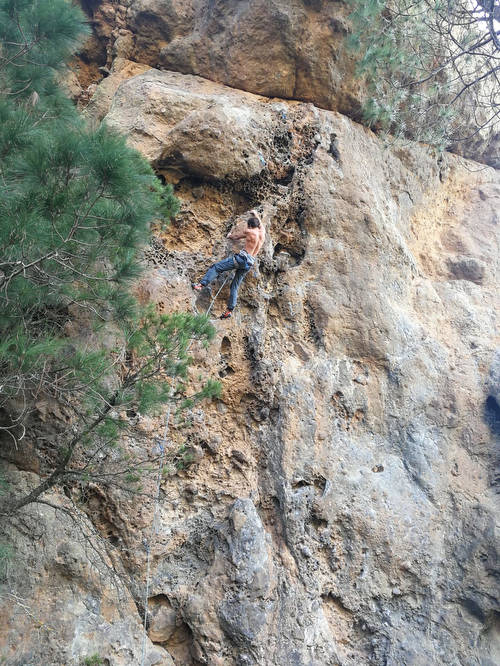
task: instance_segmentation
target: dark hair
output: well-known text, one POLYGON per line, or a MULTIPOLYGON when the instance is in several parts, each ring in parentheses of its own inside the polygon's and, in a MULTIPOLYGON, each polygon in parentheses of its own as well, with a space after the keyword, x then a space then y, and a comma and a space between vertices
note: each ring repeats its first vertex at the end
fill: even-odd
POLYGON ((254 216, 251 216, 248 220, 248 227, 251 228, 256 228, 260 227, 260 222, 258 218, 254 216))

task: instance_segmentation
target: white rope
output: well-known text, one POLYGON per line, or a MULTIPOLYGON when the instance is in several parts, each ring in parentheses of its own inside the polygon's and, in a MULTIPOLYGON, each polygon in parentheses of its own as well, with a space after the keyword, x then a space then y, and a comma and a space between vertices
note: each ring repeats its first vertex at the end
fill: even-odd
MULTIPOLYGON (((151 546, 154 534, 158 534, 159 531, 157 522, 159 511, 159 507, 161 486, 165 457, 165 448, 167 444, 167 440, 171 411, 171 404, 169 401, 165 422, 164 436, 160 447, 160 454, 156 488, 155 504, 150 539, 143 539, 147 554, 146 583, 144 601, 144 609, 143 632, 141 666, 145 666, 147 628, 148 605, 150 585, 151 559, 151 546)), ((219 294, 229 278, 228 274, 212 300, 205 314, 209 315, 214 304, 219 294)), ((193 339, 187 345, 186 351, 190 349, 193 339)))
POLYGON ((214 304, 218 296, 222 289, 225 285, 229 277, 229 275, 227 275, 224 280, 221 286, 214 297, 213 297, 209 307, 206 312, 207 313, 204 314, 209 315, 214 304))

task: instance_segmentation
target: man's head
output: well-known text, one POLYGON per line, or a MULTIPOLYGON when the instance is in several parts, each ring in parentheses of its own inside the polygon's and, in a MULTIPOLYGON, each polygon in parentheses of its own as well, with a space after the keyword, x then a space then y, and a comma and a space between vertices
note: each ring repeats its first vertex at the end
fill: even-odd
POLYGON ((249 228, 259 228, 260 226, 260 220, 256 217, 252 215, 253 216, 250 216, 247 223, 249 228))

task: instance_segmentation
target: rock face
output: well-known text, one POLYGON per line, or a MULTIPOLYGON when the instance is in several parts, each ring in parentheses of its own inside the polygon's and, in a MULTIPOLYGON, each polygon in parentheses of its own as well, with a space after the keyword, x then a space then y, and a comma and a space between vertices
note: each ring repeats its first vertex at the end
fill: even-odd
MULTIPOLYGON (((150 70, 145 75, 126 82, 118 88, 105 119, 108 125, 128 134, 132 144, 143 152, 149 160, 170 170, 215 180, 241 178, 248 179, 258 175, 264 168, 269 151, 266 139, 271 133, 275 114, 255 111, 251 105, 242 106, 240 94, 227 88, 223 99, 215 95, 211 84, 198 78, 171 73, 168 77, 156 70, 150 70)), ((102 83, 109 87, 114 79, 113 74, 102 83)))
POLYGON ((238 2, 209 1, 169 2, 168 8, 154 0, 142 0, 131 6, 128 15, 130 29, 136 36, 134 57, 141 57, 144 51, 160 68, 198 75, 243 90, 265 95, 311 101, 318 105, 343 111, 351 110, 360 102, 352 83, 353 61, 341 47, 346 30, 345 17, 348 12, 343 3, 294 0, 245 0, 238 2))
MULTIPOLYGON (((77 519, 68 512, 68 504, 56 496, 47 496, 48 505, 30 506, 23 514, 2 527, 2 543, 8 542, 14 551, 14 559, 2 573, 2 591, 0 611, 0 649, 3 663, 10 665, 37 666, 41 665, 64 666, 71 664, 109 664, 124 666, 141 663, 143 632, 136 606, 124 582, 126 578, 117 562, 108 557, 105 542, 84 514, 77 519)), ((146 639, 144 663, 150 666, 175 666, 170 655, 161 647, 146 639)), ((14 492, 23 492, 36 481, 35 476, 9 470, 8 475, 14 492)))
MULTIPOLYGON (((103 75, 116 59, 127 59, 159 69, 195 75, 239 89, 270 97, 285 98, 310 102, 322 108, 337 111, 359 121, 361 105, 366 99, 365 83, 355 76, 356 54, 348 51, 345 46, 350 8, 345 2, 337 0, 161 0, 80 0, 93 25, 94 35, 81 53, 79 78, 84 88, 103 75)), ((486 123, 487 116, 475 120, 468 105, 464 104, 461 114, 464 122, 464 136, 471 135, 470 141, 452 148, 456 152, 499 168, 500 134, 497 124, 477 131, 477 122, 486 123)))
MULTIPOLYGON (((153 66, 188 74, 194 74, 244 90, 265 95, 305 100, 327 108, 348 112, 359 106, 359 96, 352 80, 354 61, 342 47, 346 29, 345 19, 349 9, 341 2, 326 2, 321 0, 245 0, 230 3, 225 0, 143 0, 132 2, 95 2, 93 7, 82 1, 83 6, 91 16, 95 30, 94 39, 107 48, 107 59, 122 57, 153 66)), ((101 51, 92 43, 93 50, 101 65, 107 62, 101 51)), ((91 59, 88 47, 83 56, 91 59)))
MULTIPOLYGON (((420 145, 388 150, 370 132, 342 116, 307 103, 269 99, 188 75, 150 70, 127 79, 134 67, 124 61, 99 88, 87 112, 126 132, 165 178, 175 183, 183 211, 146 254, 150 268, 137 291, 161 310, 208 309, 210 298, 193 294, 189 283, 229 249, 225 237, 231 225, 254 206, 263 206, 268 232, 255 274, 247 275, 233 319, 214 322, 218 333, 209 353, 193 347, 197 367, 222 380, 223 398, 193 411, 191 428, 170 427, 168 448, 189 447, 191 461, 163 480, 157 533, 151 541, 151 584, 149 590, 149 663, 218 666, 429 665, 493 666, 500 657, 494 490, 500 428, 497 337, 500 185, 499 173, 452 155, 437 156, 420 145)), ((137 664, 140 616, 129 594, 141 609, 147 567, 143 539, 149 535, 155 507, 149 498, 139 501, 114 489, 87 511, 130 583, 126 606, 113 599, 105 615, 101 592, 84 592, 93 580, 68 523, 40 555, 36 576, 15 588, 24 600, 44 591, 40 614, 67 628, 61 636, 40 632, 29 616, 23 616, 21 649, 19 626, 5 624, 8 663, 75 664, 95 651, 110 664, 137 664), (47 588, 47 572, 56 572, 59 594, 47 588)), ((152 452, 163 423, 138 416, 137 441, 152 452)), ((19 572, 29 569, 33 556, 25 544, 19 557, 19 572)), ((227 284, 213 306, 216 314, 224 307, 227 284)), ((49 508, 42 522, 55 530, 49 508)), ((142 2, 134 4, 134 20, 139 21, 142 2)), ((3 607, 8 618, 15 600, 3 607)))

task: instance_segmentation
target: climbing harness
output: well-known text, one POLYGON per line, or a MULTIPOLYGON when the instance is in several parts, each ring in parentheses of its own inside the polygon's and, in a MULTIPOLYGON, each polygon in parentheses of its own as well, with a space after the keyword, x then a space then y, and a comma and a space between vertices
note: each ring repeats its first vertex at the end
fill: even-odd
MULTIPOLYGON (((150 539, 145 538, 143 542, 147 554, 146 575, 146 581, 144 601, 144 611, 143 632, 142 649, 141 666, 145 666, 147 628, 148 606, 149 592, 150 588, 151 560, 151 546, 154 536, 158 534, 159 530, 158 522, 160 498, 161 487, 165 458, 165 449, 167 445, 167 441, 171 412, 171 403, 169 402, 166 416, 165 417, 165 425, 163 438, 158 444, 159 454, 159 463, 154 504, 154 510, 150 536, 150 539)), ((227 282, 229 275, 226 275, 222 284, 213 298, 205 313, 208 317, 219 294, 227 282)), ((185 350, 188 351, 193 341, 192 339, 185 350)))

